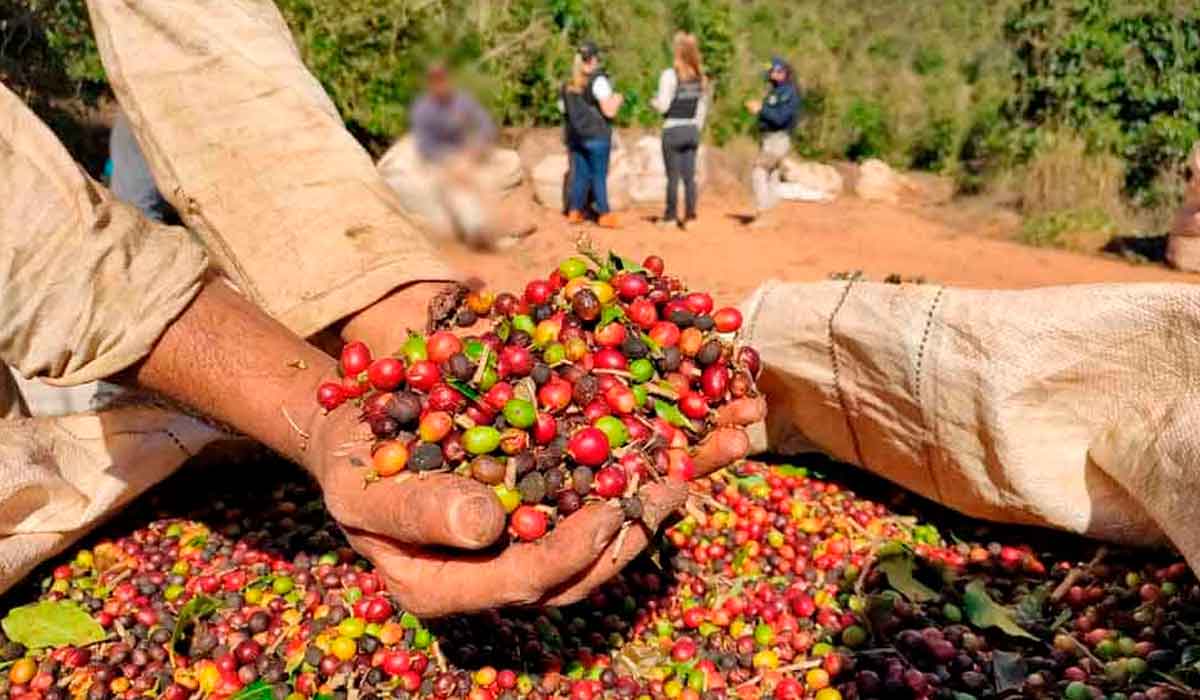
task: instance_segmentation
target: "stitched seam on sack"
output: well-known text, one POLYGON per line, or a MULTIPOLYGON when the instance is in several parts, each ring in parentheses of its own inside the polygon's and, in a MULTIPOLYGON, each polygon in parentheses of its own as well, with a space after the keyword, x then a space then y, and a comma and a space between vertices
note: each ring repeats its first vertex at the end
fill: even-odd
POLYGON ((755 336, 756 327, 767 295, 771 293, 776 285, 775 280, 770 280, 763 284, 759 292, 752 299, 752 308, 747 310, 748 323, 746 325, 746 332, 744 336, 746 343, 752 343, 755 336))
POLYGON ((853 426, 846 396, 840 381, 840 365, 837 354, 835 334, 835 321, 850 293, 857 279, 851 278, 848 282, 830 316, 827 325, 830 357, 834 386, 854 451, 855 458, 858 466, 867 469, 858 436, 853 426))
POLYGON ((941 485, 936 475, 937 471, 934 467, 934 450, 937 442, 935 429, 928 420, 923 400, 923 369, 927 345, 945 288, 939 287, 926 313, 926 320, 919 345, 915 364, 914 395, 925 432, 926 438, 924 447, 925 457, 925 469, 936 494, 938 502, 945 503, 941 485))
POLYGON ((169 429, 164 429, 163 431, 174 443, 182 452, 190 458, 194 456, 184 443, 174 432, 169 429))

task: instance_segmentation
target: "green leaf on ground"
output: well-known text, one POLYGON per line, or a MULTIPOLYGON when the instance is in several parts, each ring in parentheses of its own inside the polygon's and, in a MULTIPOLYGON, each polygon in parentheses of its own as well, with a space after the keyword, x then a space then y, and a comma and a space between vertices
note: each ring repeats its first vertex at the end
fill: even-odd
POLYGON ((1023 686, 1027 677, 1028 669, 1023 657, 1019 653, 997 650, 992 653, 993 674, 997 691, 1002 695, 1011 690, 1020 690, 1023 686))
POLYGON ((229 699, 232 700, 270 700, 273 696, 273 687, 261 678, 253 683, 245 687, 229 699))
POLYGON ((219 609, 223 605, 217 598, 201 595, 197 595, 188 601, 181 609, 171 636, 169 648, 173 648, 176 643, 180 640, 188 627, 219 609))
POLYGON ((0 624, 9 639, 30 648, 86 645, 102 640, 107 636, 104 630, 89 614, 70 601, 44 601, 12 609, 0 624))
POLYGON ((622 308, 617 303, 612 303, 602 308, 601 315, 596 328, 601 328, 612 322, 625 317, 626 315, 622 308))
POLYGON ((656 416, 677 427, 688 429, 692 428, 691 422, 682 413, 676 406, 660 399, 655 399, 654 406, 656 416))
POLYGON ((909 551, 905 550, 898 553, 891 554, 880 559, 876 566, 886 575, 890 587, 897 591, 913 602, 917 603, 930 601, 938 598, 938 593, 915 579, 914 574, 916 566, 915 559, 909 551))
POLYGON ((453 388, 461 393, 467 398, 473 401, 479 401, 481 394, 467 383, 457 379, 449 379, 445 382, 453 388))
POLYGON ((1010 636, 1036 640, 1036 638, 1018 625, 1015 620, 1011 611, 995 602, 988 594, 983 581, 977 579, 968 583, 963 598, 965 611, 970 622, 978 628, 996 628, 1010 636))
POLYGON ((637 273, 640 272, 646 272, 646 269, 631 259, 619 256, 615 252, 609 251, 609 264, 618 270, 637 273))
POLYGON ((1044 604, 1050 593, 1050 584, 1043 584, 1021 597, 1014 609, 1014 619, 1021 627, 1030 627, 1042 621, 1044 604))

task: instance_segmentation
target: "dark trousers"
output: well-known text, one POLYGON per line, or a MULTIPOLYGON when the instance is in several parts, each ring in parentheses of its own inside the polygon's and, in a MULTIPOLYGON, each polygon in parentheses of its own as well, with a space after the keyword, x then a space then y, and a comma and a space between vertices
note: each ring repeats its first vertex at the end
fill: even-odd
POLYGON ((609 213, 609 206, 607 194, 607 180, 611 146, 611 140, 604 138, 569 144, 571 172, 571 181, 568 194, 569 210, 583 212, 588 200, 588 195, 590 190, 596 213, 601 215, 609 213))
POLYGON ((662 138, 663 157, 667 179, 666 205, 664 219, 669 220, 677 219, 677 209, 678 191, 681 179, 685 193, 685 218, 690 219, 695 218, 697 202, 696 166, 699 143, 699 130, 694 126, 676 126, 664 130, 662 138))

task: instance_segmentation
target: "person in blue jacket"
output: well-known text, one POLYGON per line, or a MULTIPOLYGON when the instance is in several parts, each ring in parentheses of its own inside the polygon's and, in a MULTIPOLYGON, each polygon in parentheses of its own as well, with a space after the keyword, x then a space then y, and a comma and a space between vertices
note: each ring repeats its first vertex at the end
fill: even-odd
POLYGON ((790 135, 799 120, 802 101, 792 67, 782 58, 774 57, 766 75, 770 89, 764 100, 747 100, 746 107, 751 113, 756 115, 761 139, 761 147, 752 172, 752 182, 755 210, 751 223, 761 225, 763 214, 775 205, 771 189, 772 174, 780 165, 791 149, 790 135))

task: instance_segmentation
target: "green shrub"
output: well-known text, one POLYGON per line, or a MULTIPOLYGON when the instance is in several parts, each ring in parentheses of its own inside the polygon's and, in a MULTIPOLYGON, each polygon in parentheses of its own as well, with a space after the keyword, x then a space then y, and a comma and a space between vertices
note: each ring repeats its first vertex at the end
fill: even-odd
POLYGON ((915 169, 939 172, 945 169, 953 157, 958 134, 957 125, 951 117, 933 117, 915 137, 910 149, 910 166, 915 169))
POLYGON ((845 156, 852 160, 858 160, 885 155, 891 144, 892 134, 884 106, 871 100, 859 98, 854 100, 845 117, 854 136, 845 149, 845 156))
POLYGON ((1029 216, 1024 221, 1019 235, 1021 242, 1035 246, 1064 248, 1094 252, 1118 233, 1118 228, 1111 218, 1103 211, 1095 209, 1068 209, 1029 216))
MULTIPOLYGON (((812 158, 873 157, 954 175, 962 191, 979 191, 1000 174, 1030 168, 1048 132, 1073 132, 1092 152, 1112 155, 1123 161, 1123 196, 1135 206, 1162 214, 1178 200, 1182 165, 1193 141, 1200 140, 1200 6, 1192 0, 940 0, 874 0, 868 3, 756 0, 509 0, 503 4, 469 0, 277 0, 303 56, 357 137, 377 152, 406 129, 408 104, 421 88, 424 62, 433 54, 455 60, 501 124, 513 126, 559 125, 558 94, 580 40, 591 37, 605 49, 608 72, 627 98, 619 122, 653 127, 661 119, 648 104, 660 70, 669 64, 671 35, 680 28, 699 35, 716 91, 707 137, 719 144, 754 134, 755 119, 744 110, 743 101, 763 95, 762 67, 773 53, 792 60, 804 91, 805 115, 796 135, 797 150, 812 158)), ((0 77, 34 106, 72 145, 81 138, 55 106, 74 96, 92 102, 106 87, 83 0, 0 0, 0 77)))
POLYGON ((1125 191, 1135 199, 1156 197, 1153 188, 1161 171, 1182 164, 1193 142, 1200 139, 1200 5, 1172 0, 1023 0, 1006 22, 1006 32, 1016 59, 1015 81, 1017 90, 1009 106, 1016 128, 1039 129, 1050 123, 1061 123, 1126 161, 1125 191))

